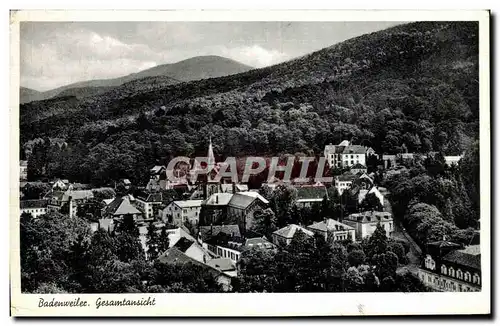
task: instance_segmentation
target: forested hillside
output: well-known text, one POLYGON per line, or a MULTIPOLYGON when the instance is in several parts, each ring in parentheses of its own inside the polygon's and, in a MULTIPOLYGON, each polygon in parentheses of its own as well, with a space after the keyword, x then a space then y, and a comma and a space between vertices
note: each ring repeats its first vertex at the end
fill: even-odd
POLYGON ((289 62, 225 77, 173 84, 158 82, 157 78, 143 79, 130 91, 124 92, 117 88, 103 94, 81 99, 73 97, 29 103, 20 107, 21 143, 37 138, 64 138, 69 146, 50 150, 40 142, 31 176, 41 174, 44 166, 46 176, 64 176, 69 179, 102 184, 113 178, 126 177, 136 181, 143 180, 150 166, 176 155, 191 155, 205 153, 210 134, 218 156, 307 152, 322 153, 325 144, 348 139, 371 146, 379 153, 395 153, 404 148, 411 152, 440 151, 447 155, 457 155, 467 150, 478 134, 478 24, 474 22, 419 22, 399 26, 346 41, 289 62))

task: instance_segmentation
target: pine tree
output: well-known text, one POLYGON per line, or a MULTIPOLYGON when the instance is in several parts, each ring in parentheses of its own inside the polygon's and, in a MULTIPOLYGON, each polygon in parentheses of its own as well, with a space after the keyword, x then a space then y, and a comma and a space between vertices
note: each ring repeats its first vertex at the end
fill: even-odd
POLYGON ((128 214, 124 216, 122 221, 119 226, 119 231, 122 232, 128 233, 136 237, 139 237, 139 231, 135 223, 133 215, 129 214, 128 214))
POLYGON ((169 239, 166 224, 164 227, 163 225, 161 232, 158 243, 158 254, 160 255, 164 253, 169 247, 170 243, 169 244, 169 239))
POLYGON ((148 260, 153 261, 159 256, 159 251, 160 239, 158 234, 156 231, 156 226, 152 223, 154 222, 150 222, 148 226, 148 232, 146 238, 147 250, 147 254, 148 260))

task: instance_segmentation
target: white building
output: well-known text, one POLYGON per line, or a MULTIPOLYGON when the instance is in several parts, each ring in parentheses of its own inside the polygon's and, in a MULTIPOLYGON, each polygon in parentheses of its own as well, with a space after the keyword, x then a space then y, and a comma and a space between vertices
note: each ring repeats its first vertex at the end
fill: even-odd
POLYGON ((20 214, 27 213, 31 214, 33 218, 36 218, 47 213, 47 209, 48 201, 46 200, 24 200, 20 201, 20 214))
POLYGON ((368 194, 373 194, 379 199, 380 203, 381 206, 384 207, 384 197, 378 189, 374 186, 370 188, 372 189, 366 190, 368 189, 360 189, 358 195, 358 203, 361 204, 368 194))
POLYGON ((313 232, 295 224, 289 224, 287 226, 273 232, 272 236, 272 240, 275 245, 281 246, 285 246, 290 244, 291 243, 296 232, 299 230, 308 236, 313 236, 314 234, 313 232))
POLYGON ((182 201, 173 201, 163 210, 162 215, 162 220, 167 223, 170 215, 172 218, 172 223, 177 226, 183 226, 187 219, 192 225, 197 225, 199 220, 199 216, 203 200, 184 200, 182 201))
POLYGON ((338 241, 345 240, 350 240, 355 241, 355 229, 348 225, 337 221, 333 219, 326 219, 326 220, 319 222, 313 224, 308 226, 307 229, 323 237, 327 240, 329 232, 333 236, 334 240, 338 241))
POLYGON ((162 192, 154 192, 152 193, 144 192, 139 194, 135 198, 134 204, 138 209, 142 211, 145 220, 149 220, 153 219, 155 215, 158 216, 158 209, 162 202, 162 192))
POLYGON ((348 172, 334 178, 334 185, 341 196, 346 189, 350 189, 353 183, 353 182, 357 177, 353 174, 348 172))
POLYGON ((350 167, 359 164, 366 166, 366 159, 367 155, 374 155, 375 153, 373 149, 363 146, 350 144, 350 141, 344 140, 338 145, 334 145, 330 144, 325 146, 324 154, 327 161, 330 167, 350 167))
POLYGON ((388 237, 391 236, 394 229, 394 222, 392 216, 389 212, 365 211, 366 212, 352 214, 343 220, 343 223, 350 226, 354 228, 356 233, 356 238, 359 240, 364 238, 369 237, 373 234, 376 229, 378 223, 380 223, 384 230, 385 230, 388 237))

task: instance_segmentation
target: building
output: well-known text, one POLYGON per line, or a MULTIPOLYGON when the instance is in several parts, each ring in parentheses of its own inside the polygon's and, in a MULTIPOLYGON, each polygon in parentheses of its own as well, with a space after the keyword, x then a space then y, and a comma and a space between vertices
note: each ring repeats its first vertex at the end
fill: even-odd
POLYGON ((204 248, 200 245, 193 239, 191 240, 182 236, 174 245, 169 247, 176 248, 185 254, 189 257, 203 263, 207 263, 212 258, 204 248))
POLYGON ((163 183, 163 189, 165 189, 166 181, 166 167, 162 165, 158 165, 153 167, 150 169, 150 179, 146 187, 147 191, 158 191, 162 189, 162 185, 163 183), (159 181, 163 181, 161 185, 159 181))
POLYGON ((382 160, 384 165, 384 169, 386 169, 397 166, 397 159, 396 155, 384 155, 386 154, 382 155, 382 160))
POLYGON ((154 216, 157 216, 161 205, 163 201, 163 197, 161 192, 157 192, 139 191, 135 196, 135 200, 134 204, 143 214, 145 220, 150 220, 154 219, 154 216))
POLYGON ((334 185, 341 196, 346 189, 350 189, 354 181, 357 177, 357 176, 349 172, 347 172, 343 174, 334 178, 334 185))
POLYGON ((213 194, 202 203, 202 209, 200 219, 200 225, 238 224, 243 231, 249 229, 254 222, 254 214, 267 208, 269 202, 257 192, 253 191, 248 191, 246 192, 239 192, 235 194, 225 193, 217 193, 213 194))
POLYGON ((392 216, 389 212, 366 211, 364 212, 351 214, 343 220, 343 223, 352 227, 355 229, 356 237, 359 241, 364 238, 369 237, 373 234, 379 222, 383 228, 386 232, 386 234, 389 238, 391 236, 394 230, 394 222, 392 216))
POLYGON ((65 179, 57 179, 52 185, 52 189, 55 190, 67 190, 69 186, 70 185, 69 180, 65 179))
POLYGON ((236 265, 231 259, 227 258, 215 258, 208 261, 207 265, 219 270, 226 275, 230 277, 237 277, 237 272, 236 265))
POLYGON ((328 197, 327 189, 324 185, 322 186, 304 185, 302 186, 296 186, 297 192, 297 198, 296 203, 297 207, 311 207, 315 204, 321 204, 321 203, 325 197, 328 197))
POLYGON ((203 200, 185 200, 181 201, 174 201, 169 204, 165 208, 162 212, 162 220, 166 223, 172 223, 177 226, 183 226, 187 220, 188 222, 195 226, 199 224, 200 213, 203 200))
POLYGON ((356 175, 362 173, 360 174, 367 173, 367 167, 365 165, 358 163, 354 165, 350 168, 351 173, 356 174, 356 175))
POLYGON ((372 155, 376 155, 373 149, 364 146, 351 144, 349 141, 345 140, 338 145, 334 145, 330 144, 325 146, 324 154, 327 161, 330 167, 338 167, 336 168, 350 167, 359 164, 366 166, 366 162, 367 156, 372 155))
POLYGON ((20 180, 23 181, 27 180, 27 170, 28 162, 25 160, 21 160, 20 163, 20 180))
POLYGON ((121 197, 116 197, 105 209, 103 216, 108 219, 121 220, 123 219, 125 215, 133 215, 134 221, 138 222, 142 222, 143 220, 142 212, 138 210, 135 206, 131 204, 129 196, 125 196, 121 197))
POLYGON ((445 161, 446 165, 450 166, 454 165, 458 165, 460 160, 463 158, 463 155, 459 155, 461 156, 444 156, 445 161))
POLYGON ((344 224, 333 219, 327 219, 310 225, 306 228, 318 235, 323 236, 326 241, 329 235, 336 241, 348 240, 355 241, 356 237, 354 227, 344 224))
POLYGON ((217 225, 203 226, 199 226, 198 231, 197 239, 200 244, 205 248, 207 248, 206 240, 218 235, 221 233, 231 237, 241 237, 241 234, 239 226, 235 224, 231 225, 217 225))
POLYGON ((204 263, 190 257, 177 248, 173 247, 163 253, 158 259, 159 262, 166 264, 178 266, 197 266, 209 272, 216 279, 217 283, 221 286, 224 291, 231 291, 231 277, 227 275, 227 274, 216 268, 204 263))
POLYGON ((421 266, 418 270, 418 276, 425 285, 436 291, 449 292, 474 292, 481 291, 481 262, 480 245, 475 245, 460 249, 460 245, 444 240, 427 244, 426 254, 421 266))
POLYGON ((237 263, 240 258, 242 253, 255 248, 260 249, 272 250, 276 248, 272 243, 268 241, 265 237, 255 234, 250 235, 246 237, 231 236, 221 232, 215 236, 208 238, 205 242, 209 251, 214 255, 221 258, 229 258, 232 262, 237 263))
POLYGON ((92 190, 67 190, 64 194, 62 198, 63 205, 67 203, 69 207, 69 217, 75 217, 79 206, 94 198, 92 190))
POLYGON ((36 218, 42 215, 44 215, 48 212, 47 208, 48 204, 47 200, 41 199, 43 200, 21 200, 20 203, 20 214, 27 213, 31 214, 33 218, 36 218))
POLYGON ((272 233, 272 241, 275 245, 282 246, 286 246, 290 244, 296 232, 300 230, 302 232, 306 235, 309 236, 313 236, 314 234, 313 232, 295 224, 290 224, 272 233))

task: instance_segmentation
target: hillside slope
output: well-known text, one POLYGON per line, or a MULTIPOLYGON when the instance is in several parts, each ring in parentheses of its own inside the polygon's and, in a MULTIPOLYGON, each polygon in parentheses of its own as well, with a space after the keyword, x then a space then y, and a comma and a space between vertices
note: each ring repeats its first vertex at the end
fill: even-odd
POLYGON ((248 66, 227 58, 216 56, 200 56, 191 58, 175 63, 156 66, 139 72, 116 78, 85 81, 67 85, 51 90, 44 92, 38 92, 30 97, 26 97, 21 103, 25 103, 31 101, 38 101, 53 98, 57 96, 75 96, 79 98, 101 94, 125 83, 148 77, 166 77, 171 79, 170 84, 175 80, 179 82, 196 80, 208 78, 213 78, 235 74, 250 70, 253 68, 248 66))
POLYGON ((25 103, 40 99, 41 93, 41 92, 28 88, 24 87, 20 87, 20 103, 25 103))
MULTIPOLYGON (((205 153, 207 140, 211 134, 217 155, 245 155, 308 152, 321 153, 325 144, 348 139, 372 146, 378 153, 396 153, 403 150, 423 152, 434 150, 451 155, 462 153, 478 135, 478 24, 474 22, 419 22, 398 26, 352 39, 282 64, 229 76, 156 87, 122 95, 114 91, 79 100, 70 99, 54 104, 38 102, 21 106, 21 138, 23 142, 42 136, 67 138, 68 144, 78 144, 79 166, 78 178, 101 182, 119 176, 141 179, 148 166, 165 160, 174 155, 191 155, 205 153)), ((143 85, 154 83, 154 79, 141 79, 143 85)))

